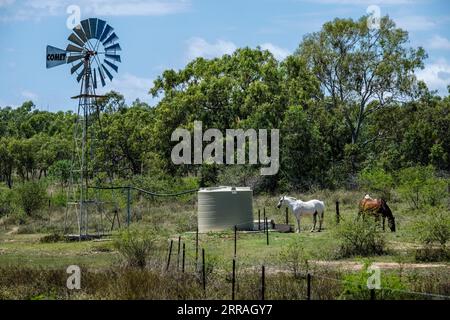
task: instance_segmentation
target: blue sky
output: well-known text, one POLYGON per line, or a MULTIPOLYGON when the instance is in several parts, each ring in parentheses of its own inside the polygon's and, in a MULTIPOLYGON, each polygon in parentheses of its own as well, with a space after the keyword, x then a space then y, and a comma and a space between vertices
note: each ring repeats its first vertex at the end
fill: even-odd
POLYGON ((81 10, 81 18, 100 17, 113 26, 120 39, 122 62, 119 66, 119 72, 111 83, 106 84, 105 90, 119 90, 130 104, 136 97, 151 104, 155 103, 147 93, 154 79, 166 68, 180 69, 191 59, 197 56, 209 58, 232 52, 235 48, 246 46, 255 47, 260 46, 273 52, 279 60, 294 51, 305 34, 319 30, 322 24, 336 17, 347 18, 357 18, 365 14, 369 5, 378 5, 382 15, 388 14, 401 27, 410 32, 410 46, 423 46, 429 54, 425 68, 417 73, 419 78, 425 80, 430 88, 445 94, 450 83, 450 2, 443 0, 242 0, 148 0, 78 0, 0 0, 0 106, 16 106, 27 100, 33 100, 41 110, 74 110, 77 103, 69 98, 80 91, 75 77, 70 75, 69 64, 50 69, 45 69, 45 49, 48 44, 65 49, 70 31, 66 26, 69 5, 78 5, 81 10))

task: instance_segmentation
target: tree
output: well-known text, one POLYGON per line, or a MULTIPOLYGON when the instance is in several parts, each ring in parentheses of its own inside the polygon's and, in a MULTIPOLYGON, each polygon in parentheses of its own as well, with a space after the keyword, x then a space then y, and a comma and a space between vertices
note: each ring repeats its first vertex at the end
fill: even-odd
POLYGON ((369 29, 367 25, 367 17, 363 17, 356 21, 349 19, 338 19, 324 24, 321 31, 307 35, 295 54, 304 58, 312 72, 316 75, 319 80, 323 93, 330 98, 331 107, 340 110, 351 133, 351 143, 365 145, 368 141, 360 141, 360 137, 367 119, 371 114, 390 105, 395 102, 403 101, 413 95, 417 86, 417 82, 413 72, 418 68, 422 68, 426 54, 422 48, 412 49, 405 46, 408 41, 408 33, 396 27, 394 22, 388 16, 381 18, 379 29, 369 29))

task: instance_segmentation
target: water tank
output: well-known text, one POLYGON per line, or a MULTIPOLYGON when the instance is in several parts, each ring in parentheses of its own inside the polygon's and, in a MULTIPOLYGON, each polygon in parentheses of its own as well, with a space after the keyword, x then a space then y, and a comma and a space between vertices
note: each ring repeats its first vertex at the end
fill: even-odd
POLYGON ((236 224, 239 230, 252 230, 253 224, 252 190, 247 187, 214 187, 212 188, 203 188, 198 191, 198 226, 199 232, 203 233, 213 231, 220 231, 233 228, 236 224))

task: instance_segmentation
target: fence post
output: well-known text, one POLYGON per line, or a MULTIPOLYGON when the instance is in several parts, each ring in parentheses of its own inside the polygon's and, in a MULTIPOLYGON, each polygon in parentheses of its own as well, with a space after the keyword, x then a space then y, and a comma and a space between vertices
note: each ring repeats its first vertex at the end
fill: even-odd
POLYGON ((127 224, 129 227, 131 220, 131 186, 128 186, 127 191, 127 224))
POLYGON ((172 248, 173 244, 173 240, 170 241, 169 251, 167 263, 166 268, 166 272, 169 269, 171 256, 172 248))
POLYGON ((196 272, 198 269, 198 252, 199 236, 199 231, 197 226, 196 233, 196 249, 195 256, 196 272))
POLYGON ((235 300, 235 275, 236 261, 237 260, 233 259, 232 268, 232 300, 235 300))
POLYGON ((285 213, 285 217, 286 225, 290 224, 289 223, 288 216, 288 209, 286 206, 285 213))
POLYGON ((234 229, 234 257, 238 256, 237 255, 237 227, 235 224, 234 229))
POLYGON ((340 215, 339 206, 339 202, 337 199, 336 204, 336 221, 338 225, 340 222, 340 215))
POLYGON ((205 261, 205 251, 203 247, 202 250, 202 273, 203 287, 203 291, 206 292, 206 278, 205 261))
POLYGON ((178 239, 177 257, 177 272, 179 269, 180 256, 181 242, 181 236, 179 236, 178 239))
MULTIPOLYGON (((266 221, 266 210, 264 206, 263 211, 263 221, 266 221)), ((266 225, 264 225, 264 228, 267 228, 266 227, 266 225)), ((266 230, 266 229, 264 229, 264 232, 266 230)))
POLYGON ((267 218, 265 218, 265 222, 266 236, 266 242, 268 246, 269 244, 269 231, 267 218))
POLYGON ((182 258, 182 273, 186 272, 185 271, 185 243, 183 243, 183 247, 182 258))
POLYGON ((311 275, 309 272, 307 275, 307 300, 311 300, 311 275))
POLYGON ((265 267, 266 266, 262 265, 261 282, 261 300, 265 300, 265 267))
POLYGON ((258 209, 258 231, 262 230, 261 229, 260 222, 260 209, 258 209))
POLYGON ((370 300, 374 300, 376 299, 375 290, 376 289, 370 289, 370 300))

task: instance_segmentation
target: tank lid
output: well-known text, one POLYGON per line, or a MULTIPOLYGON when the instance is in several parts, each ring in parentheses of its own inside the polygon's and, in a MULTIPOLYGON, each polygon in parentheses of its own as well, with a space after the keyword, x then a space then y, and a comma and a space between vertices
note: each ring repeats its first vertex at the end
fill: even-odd
POLYGON ((225 192, 230 191, 228 192, 245 191, 252 191, 250 187, 238 187, 224 186, 220 186, 218 187, 212 187, 204 188, 200 188, 199 192, 225 192))

